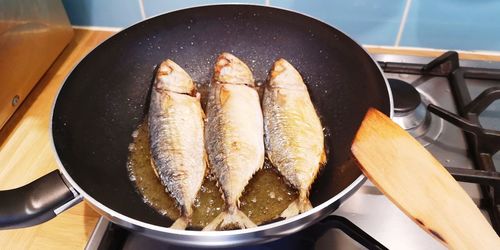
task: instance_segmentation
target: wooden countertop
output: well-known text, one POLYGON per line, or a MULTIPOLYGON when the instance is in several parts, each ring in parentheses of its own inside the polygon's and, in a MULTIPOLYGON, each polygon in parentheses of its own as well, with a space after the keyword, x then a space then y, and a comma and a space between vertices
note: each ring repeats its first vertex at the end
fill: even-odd
MULTIPOLYGON (((57 168, 55 157, 50 146, 49 130, 50 110, 55 96, 60 86, 71 69, 92 49, 103 40, 110 36, 113 32, 82 30, 76 29, 74 38, 32 91, 17 111, 0 132, 0 190, 14 188, 25 184, 57 168)), ((83 249, 100 215, 84 202, 72 207, 52 220, 43 224, 29 228, 0 231, 0 248, 5 249, 83 249)), ((374 47, 366 47, 370 53, 386 53, 429 56, 438 56, 442 51, 431 50, 397 49, 374 47)), ((483 55, 476 53, 463 53, 460 58, 469 59, 479 59, 500 61, 500 55, 483 55)))
MULTIPOLYGON (((69 72, 91 49, 114 33, 108 32, 99 32, 84 30, 75 30, 75 35, 72 41, 38 83, 13 116, 0 131, 0 190, 9 189, 23 185, 57 168, 55 156, 51 148, 49 129, 50 112, 55 95, 69 72)), ((28 228, 0 231, 0 249, 83 249, 99 217, 97 213, 83 202, 59 215, 52 220, 40 225, 28 228)))

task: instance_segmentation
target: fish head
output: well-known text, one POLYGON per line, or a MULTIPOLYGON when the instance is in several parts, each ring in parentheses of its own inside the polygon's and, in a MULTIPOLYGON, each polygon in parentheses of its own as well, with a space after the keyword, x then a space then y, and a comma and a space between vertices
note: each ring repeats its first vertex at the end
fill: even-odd
POLYGON ((251 71, 247 65, 235 56, 226 52, 219 55, 216 61, 214 71, 214 81, 217 82, 227 84, 243 85, 254 86, 254 80, 253 75, 251 71))
POLYGON ((270 72, 269 77, 269 86, 273 88, 294 89, 305 90, 306 87, 300 74, 289 62, 284 59, 278 59, 274 64, 270 72))
POLYGON ((188 73, 184 71, 181 67, 171 60, 168 59, 162 62, 157 71, 154 86, 155 90, 160 92, 165 91, 169 91, 178 93, 185 94, 193 95, 195 91, 194 83, 188 73))

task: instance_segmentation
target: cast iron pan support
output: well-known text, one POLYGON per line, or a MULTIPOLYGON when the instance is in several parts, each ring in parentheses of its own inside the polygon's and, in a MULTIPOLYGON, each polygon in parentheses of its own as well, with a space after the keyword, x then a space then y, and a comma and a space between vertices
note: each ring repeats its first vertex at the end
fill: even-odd
POLYGON ((306 234, 310 240, 309 244, 304 245, 306 248, 313 247, 320 237, 324 235, 328 230, 337 228, 354 240, 368 249, 379 250, 384 250, 389 249, 365 232, 360 228, 346 218, 344 217, 334 215, 330 215, 318 223, 306 229, 306 234))
MULTIPOLYGON (((460 128, 464 129, 468 146, 468 150, 471 155, 477 169, 482 172, 477 178, 473 177, 476 183, 480 184, 483 197, 480 203, 480 207, 487 209, 493 226, 498 234, 500 234, 500 216, 498 206, 500 199, 500 185, 498 181, 499 176, 495 168, 492 157, 500 148, 500 132, 482 128, 479 120, 479 116, 491 103, 500 98, 500 87, 493 87, 485 90, 473 100, 466 86, 466 78, 473 78, 491 80, 500 80, 500 75, 498 70, 490 69, 479 69, 463 67, 460 66, 458 52, 449 51, 437 58, 427 65, 423 67, 423 71, 427 72, 431 70, 441 69, 443 76, 447 76, 457 107, 459 116, 433 105, 429 105, 428 110, 460 128)), ((465 176, 468 181, 472 180, 470 173, 465 173, 465 176)))
MULTIPOLYGON (((10 229, 26 227, 36 225, 49 220, 77 203, 82 199, 80 195, 73 190, 65 182, 57 169, 28 184, 18 188, 0 191, 0 201, 2 201, 0 208, 0 229, 10 229)), ((313 227, 306 229, 306 233, 312 241, 309 243, 315 243, 328 229, 335 228, 339 229, 364 246, 370 249, 387 249, 380 243, 348 220, 342 217, 331 215, 313 227)))
MULTIPOLYGON (((338 229, 353 240, 366 248, 370 250, 386 250, 387 248, 360 228, 346 218, 338 215, 330 215, 319 222, 314 224, 300 232, 288 236, 276 241, 259 245, 231 248, 226 248, 229 250, 235 249, 244 250, 267 249, 287 249, 292 250, 315 249, 317 242, 330 230, 338 229)), ((139 245, 146 249, 167 249, 174 248, 180 250, 191 250, 195 248, 166 244, 163 242, 152 239, 145 235, 138 237, 132 236, 134 233, 118 225, 109 222, 105 227, 105 233, 100 237, 92 237, 91 241, 95 240, 97 244, 89 243, 85 249, 90 250, 128 249, 133 247, 124 245, 132 242, 131 246, 139 245)))
POLYGON ((81 201, 82 197, 67 185, 57 169, 24 186, 9 190, 4 190, 0 191, 0 229, 11 229, 31 226, 39 224, 49 220, 65 210, 81 201))

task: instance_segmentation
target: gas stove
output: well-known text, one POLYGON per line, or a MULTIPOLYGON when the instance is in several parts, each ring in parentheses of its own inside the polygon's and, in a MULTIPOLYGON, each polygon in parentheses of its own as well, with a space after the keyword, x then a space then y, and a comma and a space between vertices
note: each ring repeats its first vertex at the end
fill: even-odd
MULTIPOLYGON (((458 181, 478 206, 497 232, 500 233, 500 152, 500 108, 500 87, 500 62, 474 61, 459 60, 457 52, 450 51, 436 58, 430 58, 383 54, 371 54, 381 67, 393 90, 395 115, 393 119, 410 133, 436 157, 458 181)), ((394 205, 368 180, 362 187, 328 218, 300 232, 270 243, 257 246, 241 247, 237 249, 378 249, 447 249, 425 232, 394 205)), ((85 249, 194 249, 167 244, 127 230, 111 223, 106 218, 101 217, 85 249)))

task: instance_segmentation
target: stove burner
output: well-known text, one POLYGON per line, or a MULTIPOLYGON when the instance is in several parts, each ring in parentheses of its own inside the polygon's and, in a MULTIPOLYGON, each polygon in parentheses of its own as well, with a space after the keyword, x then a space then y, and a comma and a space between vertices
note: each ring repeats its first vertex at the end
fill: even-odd
POLYGON ((429 130, 429 126, 431 121, 431 117, 423 101, 419 92, 410 84, 404 81, 397 79, 388 79, 392 91, 394 103, 394 121, 399 125, 406 130, 413 136, 418 138, 425 134, 429 130))
POLYGON ((416 109, 421 103, 421 98, 419 92, 410 84, 404 81, 398 79, 394 79, 390 78, 392 79, 388 79, 393 94, 394 102, 394 108, 395 112, 400 113, 407 113, 416 109))
MULTIPOLYGON (((389 78, 388 81, 392 91, 394 103, 394 115, 393 120, 419 141, 423 146, 427 146, 435 142, 443 131, 444 124, 443 119, 431 113, 427 109, 428 104, 437 104, 436 100, 433 100, 431 96, 423 89, 417 89, 412 85, 403 80, 389 78)), ((400 77, 404 78, 401 74, 400 77)))

